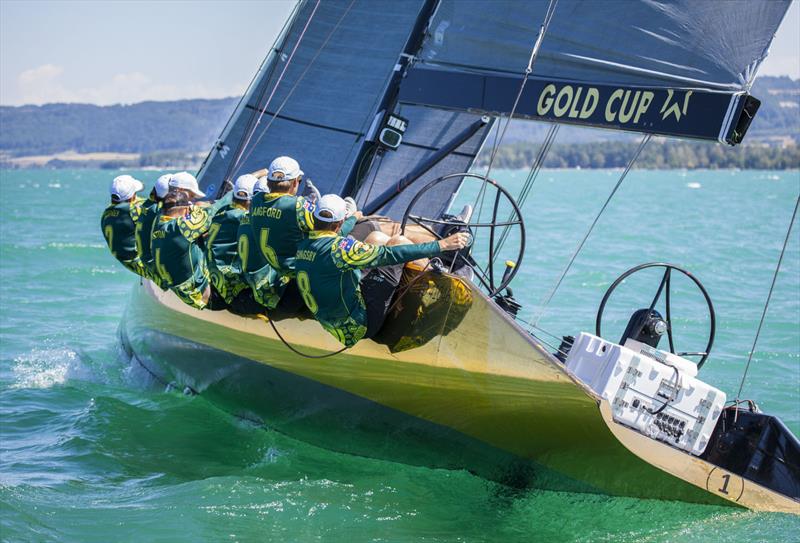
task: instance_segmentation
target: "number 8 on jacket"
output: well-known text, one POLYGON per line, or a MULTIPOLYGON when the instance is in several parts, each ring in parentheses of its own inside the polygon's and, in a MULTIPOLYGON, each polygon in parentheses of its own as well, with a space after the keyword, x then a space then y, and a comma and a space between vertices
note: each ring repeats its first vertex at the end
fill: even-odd
POLYGON ((318 307, 317 303, 310 290, 310 283, 308 275, 305 271, 300 271, 297 275, 296 279, 298 288, 305 303, 308 308, 313 314, 317 314, 318 307))

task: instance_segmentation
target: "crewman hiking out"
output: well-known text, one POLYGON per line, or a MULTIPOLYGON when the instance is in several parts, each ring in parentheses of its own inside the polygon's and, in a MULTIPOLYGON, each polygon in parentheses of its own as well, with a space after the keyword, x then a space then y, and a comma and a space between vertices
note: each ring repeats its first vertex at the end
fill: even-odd
POLYGON ((212 290, 209 283, 209 274, 204 252, 199 243, 202 237, 206 235, 211 225, 213 217, 219 209, 231 203, 232 193, 205 207, 193 204, 190 196, 201 198, 206 195, 199 190, 195 177, 185 172, 172 176, 169 183, 171 190, 162 203, 161 213, 154 226, 151 241, 155 268, 161 279, 163 285, 169 288, 184 302, 198 309, 222 309, 225 305, 223 300, 217 296, 212 299, 212 290))
POLYGON ((141 276, 146 276, 146 271, 138 255, 136 239, 136 226, 142 214, 144 199, 138 196, 138 192, 144 189, 142 182, 129 175, 121 175, 113 179, 110 189, 111 203, 104 211, 101 218, 101 229, 112 255, 129 270, 141 276))
POLYGON ((161 279, 155 269, 152 253, 151 242, 152 231, 161 207, 161 203, 169 191, 169 181, 172 174, 164 174, 157 179, 147 199, 142 206, 142 213, 135 227, 137 252, 146 272, 146 277, 150 279, 161 288, 166 289, 161 283, 161 279))
POLYGON ((183 171, 171 175, 169 179, 169 192, 182 192, 186 194, 191 202, 195 205, 207 206, 206 202, 195 202, 201 198, 205 198, 206 194, 200 191, 197 179, 189 172, 183 171))
MULTIPOLYGON (((269 310, 275 309, 280 299, 280 294, 274 286, 280 284, 278 272, 268 264, 260 249, 250 221, 250 215, 248 211, 240 220, 237 235, 237 257, 235 264, 241 272, 243 278, 251 289, 255 301, 269 310)), ((253 199, 257 198, 259 194, 269 192, 266 175, 258 179, 253 188, 253 199)))
POLYGON ((250 174, 239 176, 234 185, 232 191, 233 198, 230 204, 220 208, 212 220, 206 245, 206 256, 212 284, 226 303, 230 304, 239 293, 249 287, 242 276, 237 260, 238 232, 241 220, 247 215, 257 178, 250 174))
POLYGON ((380 330, 388 312, 393 295, 400 281, 404 263, 420 259, 434 257, 445 251, 460 250, 468 245, 470 237, 467 233, 456 233, 442 240, 416 244, 401 236, 391 237, 377 231, 369 234, 364 243, 342 235, 341 229, 347 214, 347 203, 337 195, 326 195, 319 200, 314 211, 315 227, 308 237, 299 243, 295 261, 297 285, 305 304, 325 329, 348 348, 362 339, 372 337, 380 330), (360 269, 374 268, 362 278, 360 269))
MULTIPOLYGON (((286 156, 281 156, 272 161, 268 169, 267 182, 268 192, 260 192, 254 196, 250 209, 250 224, 264 259, 276 272, 271 289, 279 298, 283 296, 287 285, 294 276, 294 261, 298 243, 313 229, 313 215, 314 203, 319 197, 319 193, 309 180, 305 181, 302 196, 297 195, 298 189, 303 179, 303 172, 296 160, 286 156)), ((297 296, 292 296, 291 290, 285 303, 300 308, 302 303, 297 296)))

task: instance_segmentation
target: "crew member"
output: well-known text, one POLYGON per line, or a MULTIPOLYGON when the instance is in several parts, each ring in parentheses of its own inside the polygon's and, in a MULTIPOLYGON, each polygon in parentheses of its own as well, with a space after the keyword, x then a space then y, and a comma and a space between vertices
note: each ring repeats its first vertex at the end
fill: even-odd
POLYGON ((101 229, 112 255, 128 269, 141 276, 145 276, 146 272, 138 255, 135 234, 136 225, 142 214, 142 205, 145 200, 136 194, 144 188, 142 182, 129 175, 122 175, 113 179, 110 189, 111 203, 103 212, 101 220, 101 229))
POLYGON ((460 250, 468 245, 470 238, 468 233, 456 233, 442 240, 416 244, 401 236, 389 237, 381 232, 373 232, 362 242, 341 235, 341 227, 347 215, 346 202, 337 195, 326 195, 319 200, 314 211, 315 227, 308 237, 299 243, 295 261, 297 285, 305 304, 326 330, 347 347, 351 347, 363 338, 374 336, 382 326, 389 308, 393 294, 400 281, 404 263, 438 255, 444 251, 460 250), (362 279, 360 269, 375 268, 362 279))
POLYGON ((184 192, 189 198, 191 202, 206 196, 199 188, 196 178, 188 172, 184 171, 171 175, 169 179, 169 192, 184 192))
POLYGON ((143 204, 141 217, 136 224, 136 246, 138 255, 146 272, 146 277, 150 279, 161 288, 166 289, 161 283, 161 278, 156 272, 152 255, 151 240, 153 226, 160 211, 161 205, 169 190, 169 181, 172 174, 164 174, 158 178, 147 199, 143 204))
POLYGON ((239 176, 232 189, 233 198, 231 204, 222 207, 213 218, 209 231, 206 254, 212 285, 228 305, 237 295, 248 287, 235 261, 237 256, 238 234, 240 222, 247 214, 253 194, 253 188, 257 181, 256 177, 250 174, 239 176))
MULTIPOLYGON (((236 264, 240 270, 243 278, 251 289, 255 301, 270 310, 275 308, 280 300, 280 292, 275 287, 281 285, 279 273, 268 264, 260 249, 250 221, 250 213, 248 212, 240 219, 237 235, 237 259, 236 264)), ((259 193, 268 193, 267 176, 262 176, 253 187, 253 199, 260 198, 259 193)))
POLYGON ((211 289, 209 283, 209 274, 204 252, 198 242, 209 230, 213 217, 219 209, 231 202, 231 193, 211 204, 205 207, 192 205, 190 194, 200 198, 206 196, 198 188, 196 179, 190 174, 184 172, 172 176, 169 183, 171 190, 162 203, 161 213, 154 226, 151 241, 155 268, 164 285, 169 288, 184 302, 198 309, 220 309, 225 307, 222 301, 210 303, 211 297, 211 289))
MULTIPOLYGON (((284 295, 284 290, 294 274, 294 261, 298 243, 313 229, 313 204, 319 197, 319 193, 309 180, 305 180, 303 195, 297 196, 303 173, 297 161, 287 156, 281 156, 272 161, 268 169, 267 182, 268 192, 261 192, 255 195, 252 201, 250 211, 250 223, 259 248, 266 262, 277 272, 272 279, 271 288, 279 298, 284 295)), ((292 295, 291 307, 286 307, 289 311, 302 307, 302 303, 292 295)))

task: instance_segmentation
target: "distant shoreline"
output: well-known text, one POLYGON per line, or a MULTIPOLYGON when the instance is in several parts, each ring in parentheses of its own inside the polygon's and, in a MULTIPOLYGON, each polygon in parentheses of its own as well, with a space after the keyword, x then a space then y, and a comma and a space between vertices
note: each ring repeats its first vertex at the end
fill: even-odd
MULTIPOLYGON (((722 170, 791 170, 800 168, 800 146, 794 143, 781 146, 751 144, 732 147, 721 144, 699 142, 654 140, 642 153, 635 165, 637 169, 658 170, 695 169, 722 170)), ((161 151, 149 153, 131 153, 109 152, 80 153, 70 151, 47 155, 19 156, 0 155, 0 169, 78 169, 125 170, 197 170, 208 152, 161 151)), ((550 150, 542 166, 548 169, 613 169, 626 167, 637 146, 635 142, 608 142, 555 144, 550 150)), ((513 170, 530 168, 536 159, 539 149, 539 142, 519 142, 498 147, 494 167, 513 170)), ((489 152, 484 152, 475 165, 476 169, 488 165, 489 152)))
MULTIPOLYGON (((11 168, 44 167, 53 169, 83 167, 107 169, 152 167, 170 169, 194 169, 201 163, 217 140, 239 101, 236 97, 220 99, 195 99, 108 106, 84 104, 50 104, 39 106, 0 106, 0 167, 11 168)), ((756 79, 751 93, 762 101, 743 145, 731 148, 721 143, 654 138, 636 163, 636 168, 696 168, 783 169, 800 167, 800 80, 764 76, 756 79)), ((562 125, 543 166, 591 169, 625 167, 641 136, 616 130, 599 130, 562 125)), ((548 123, 516 120, 510 123, 495 161, 495 165, 507 168, 531 167, 550 127, 548 123)), ((486 139, 483 161, 489 153, 494 139, 486 139)))

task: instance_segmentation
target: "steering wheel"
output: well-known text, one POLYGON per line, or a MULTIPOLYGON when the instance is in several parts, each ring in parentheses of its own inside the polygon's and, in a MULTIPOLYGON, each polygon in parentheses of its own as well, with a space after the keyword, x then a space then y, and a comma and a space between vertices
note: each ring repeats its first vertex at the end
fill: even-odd
POLYGON ((701 356, 697 364, 698 370, 702 367, 709 355, 715 336, 715 313, 712 302, 708 293, 700 281, 689 272, 677 266, 667 263, 653 262, 639 265, 628 270, 615 280, 606 292, 599 307, 596 319, 596 335, 602 338, 601 327, 601 321, 605 307, 611 295, 620 284, 631 275, 648 268, 664 268, 664 273, 654 297, 649 307, 649 311, 653 310, 663 293, 665 293, 666 325, 666 332, 668 337, 670 353, 680 356, 701 356), (710 326, 708 340, 705 350, 701 352, 676 352, 674 344, 671 314, 670 291, 671 274, 674 269, 687 277, 698 287, 705 299, 710 317, 710 326))
POLYGON ((401 233, 405 234, 406 227, 409 220, 418 225, 440 240, 444 238, 440 232, 446 231, 448 226, 472 228, 489 228, 488 266, 486 270, 482 269, 469 254, 465 255, 461 251, 457 251, 454 259, 460 259, 479 272, 476 276, 487 290, 489 297, 493 297, 509 285, 519 269, 525 250, 525 227, 521 212, 514 198, 497 182, 483 175, 471 173, 458 173, 442 176, 430 182, 418 192, 410 202, 401 220, 401 233), (471 217, 466 221, 462 221, 445 218, 430 218, 412 213, 416 205, 427 193, 443 183, 456 178, 462 178, 462 182, 468 180, 478 181, 483 184, 482 190, 493 188, 495 193, 491 220, 487 222, 471 222, 471 217), (507 237, 509 228, 518 228, 520 232, 520 240, 514 268, 507 268, 498 286, 494 279, 499 276, 495 274, 494 263, 497 252, 507 237), (507 201, 511 206, 510 216, 504 222, 497 219, 502 200, 507 201), (498 236, 498 229, 503 231, 498 236))

